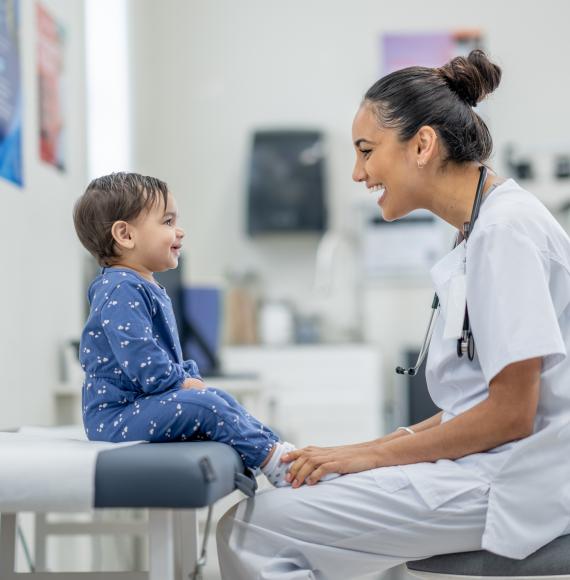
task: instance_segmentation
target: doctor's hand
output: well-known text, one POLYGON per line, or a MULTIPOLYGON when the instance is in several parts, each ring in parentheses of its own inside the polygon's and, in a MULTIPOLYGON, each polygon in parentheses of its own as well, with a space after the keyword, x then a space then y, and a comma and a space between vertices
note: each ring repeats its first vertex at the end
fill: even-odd
POLYGON ((343 474, 360 472, 378 467, 378 457, 373 445, 367 444, 359 444, 325 448, 312 446, 296 450, 286 454, 282 458, 282 463, 291 463, 287 479, 295 489, 303 484, 314 485, 325 475, 329 473, 336 473, 343 474))

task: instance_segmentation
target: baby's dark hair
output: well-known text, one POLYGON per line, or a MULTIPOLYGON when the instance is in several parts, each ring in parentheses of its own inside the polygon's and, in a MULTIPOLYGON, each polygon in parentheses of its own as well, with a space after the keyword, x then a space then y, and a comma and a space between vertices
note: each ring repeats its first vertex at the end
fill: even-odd
POLYGON ((166 208, 168 195, 168 187, 166 183, 156 178, 133 173, 119 172, 97 178, 90 183, 83 194, 77 201, 74 207, 73 216, 76 232, 82 244, 97 260, 101 266, 111 266, 119 256, 111 231, 113 224, 117 221, 129 221, 135 219, 144 211, 148 211, 158 203, 163 202, 166 208))
POLYGON ((483 50, 475 49, 466 57, 456 57, 440 68, 411 67, 395 71, 380 79, 367 91, 363 102, 371 104, 381 125, 396 129, 402 142, 413 137, 422 126, 431 126, 439 135, 446 149, 444 161, 460 163, 472 161, 485 162, 492 153, 492 138, 486 125, 473 108, 499 85, 501 77, 501 69, 489 60, 483 50))

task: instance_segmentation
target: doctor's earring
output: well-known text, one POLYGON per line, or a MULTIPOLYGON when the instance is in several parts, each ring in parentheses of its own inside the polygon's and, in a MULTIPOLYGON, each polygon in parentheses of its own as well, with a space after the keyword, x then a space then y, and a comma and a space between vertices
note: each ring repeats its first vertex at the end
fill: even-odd
POLYGON ((425 165, 425 164, 421 162, 418 159, 417 164, 418 169, 423 169, 425 165))

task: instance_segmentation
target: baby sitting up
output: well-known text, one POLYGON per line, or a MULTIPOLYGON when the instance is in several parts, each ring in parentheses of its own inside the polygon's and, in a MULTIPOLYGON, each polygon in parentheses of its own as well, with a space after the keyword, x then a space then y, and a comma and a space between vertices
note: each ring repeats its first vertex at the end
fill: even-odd
MULTIPOLYGON (((247 467, 254 469, 259 467, 273 485, 279 487, 290 485, 286 479, 289 465, 281 462, 281 457, 295 448, 290 443, 280 441, 276 434, 252 416, 228 393, 205 385, 194 360, 183 360, 180 342, 171 302, 165 290, 154 278, 153 274, 177 267, 185 231, 177 224, 178 214, 176 203, 166 184, 158 179, 133 173, 116 173, 93 180, 74 206, 74 223, 80 241, 102 266, 101 274, 94 279, 89 290, 90 313, 81 337, 80 361, 85 372, 83 388, 83 417, 86 434, 90 440, 117 442, 139 440, 153 442, 186 441, 204 439, 222 442, 234 447, 247 467)), ((332 479, 337 474, 330 474, 322 479, 332 479)))

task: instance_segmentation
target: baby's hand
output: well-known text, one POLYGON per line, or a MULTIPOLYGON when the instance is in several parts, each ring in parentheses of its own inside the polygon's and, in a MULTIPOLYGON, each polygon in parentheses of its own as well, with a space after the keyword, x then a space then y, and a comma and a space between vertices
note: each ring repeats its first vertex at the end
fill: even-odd
POLYGON ((186 378, 182 386, 183 389, 205 389, 206 387, 205 383, 200 379, 194 378, 186 378))

